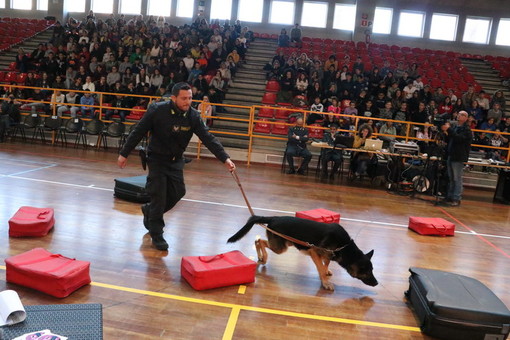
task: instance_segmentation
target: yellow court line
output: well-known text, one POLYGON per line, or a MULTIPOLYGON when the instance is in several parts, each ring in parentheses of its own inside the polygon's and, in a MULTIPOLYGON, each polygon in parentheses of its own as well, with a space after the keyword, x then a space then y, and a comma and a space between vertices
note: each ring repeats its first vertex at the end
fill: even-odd
POLYGON ((181 301, 201 304, 213 306, 244 310, 269 314, 315 320, 357 325, 374 327, 399 330, 417 332, 422 332, 418 327, 414 327, 399 325, 374 322, 325 316, 303 313, 292 312, 265 308, 213 301, 187 297, 170 294, 155 292, 126 287, 95 282, 90 285, 122 291, 145 295, 164 298, 181 301))
POLYGON ((236 307, 237 308, 233 308, 230 315, 222 340, 230 340, 232 339, 240 312, 240 308, 236 307))
POLYGON ((240 285, 238 290, 238 294, 244 295, 246 291, 247 287, 244 285, 240 285))

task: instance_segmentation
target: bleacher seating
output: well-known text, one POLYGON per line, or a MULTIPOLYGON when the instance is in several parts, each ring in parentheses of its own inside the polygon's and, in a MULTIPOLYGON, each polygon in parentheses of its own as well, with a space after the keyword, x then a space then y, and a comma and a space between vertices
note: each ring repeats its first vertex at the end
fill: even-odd
POLYGON ((36 19, 14 18, 5 17, 0 19, 0 51, 8 49, 13 45, 20 43, 25 40, 46 29, 54 24, 54 22, 42 19, 40 20, 36 19), (24 27, 21 30, 20 27, 24 27))

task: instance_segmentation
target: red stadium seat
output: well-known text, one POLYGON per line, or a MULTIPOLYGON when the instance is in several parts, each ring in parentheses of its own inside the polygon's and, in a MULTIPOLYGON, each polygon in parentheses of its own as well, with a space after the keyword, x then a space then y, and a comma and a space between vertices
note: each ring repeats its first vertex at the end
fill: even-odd
POLYGON ((270 37, 270 39, 274 40, 278 40, 278 35, 276 34, 272 34, 270 37))
POLYGON ((262 103, 268 105, 273 105, 276 103, 276 99, 277 95, 276 93, 268 92, 266 92, 263 97, 262 99, 262 103))
POLYGON ((252 131, 259 133, 263 133, 267 134, 271 133, 271 124, 267 123, 263 123, 265 122, 264 121, 269 121, 265 119, 260 119, 260 121, 263 121, 263 122, 256 122, 254 126, 254 130, 252 131))
POLYGON ((5 72, 0 72, 0 82, 4 82, 6 74, 5 72))
POLYGON ((272 128, 272 134, 281 135, 285 135, 285 137, 288 133, 288 125, 285 125, 284 123, 286 122, 282 121, 278 121, 283 124, 280 124, 274 124, 272 128))
POLYGON ((7 83, 10 83, 15 81, 17 77, 17 76, 15 72, 8 72, 5 77, 4 81, 7 83))
POLYGON ((278 81, 271 80, 273 81, 269 81, 266 85, 266 92, 278 92, 280 89, 280 85, 278 81))
POLYGON ((292 112, 293 111, 289 111, 284 108, 276 108, 275 111, 275 118, 278 119, 283 120, 287 120, 290 115, 292 112))
POLYGON ((258 117, 273 118, 275 113, 275 111, 273 108, 263 107, 264 108, 260 108, 258 113, 258 117))
POLYGON ((27 77, 27 74, 25 73, 19 73, 16 78, 15 82, 19 84, 24 84, 27 77))
POLYGON ((17 70, 16 62, 11 62, 9 65, 8 69, 9 71, 13 71, 17 70))
POLYGON ((309 126, 309 138, 322 139, 324 134, 324 129, 319 128, 322 126, 319 124, 313 124, 309 126))
POLYGON ((260 38, 263 39, 269 39, 270 37, 270 35, 266 33, 262 33, 261 35, 260 33, 260 38))

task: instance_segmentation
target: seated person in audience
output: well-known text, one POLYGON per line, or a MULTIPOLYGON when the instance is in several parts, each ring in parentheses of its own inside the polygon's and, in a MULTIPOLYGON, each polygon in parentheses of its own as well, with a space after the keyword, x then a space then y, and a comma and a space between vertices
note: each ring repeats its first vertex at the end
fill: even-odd
POLYGON ((118 71, 117 67, 115 66, 114 66, 111 68, 111 72, 108 73, 106 78, 107 82, 108 85, 111 86, 117 82, 121 82, 121 75, 118 71))
MULTIPOLYGON (((392 106, 392 102, 388 100, 385 104, 383 108, 379 110, 379 118, 386 119, 386 120, 391 119, 393 119, 394 113, 392 106)), ((382 122, 379 124, 378 125, 382 124, 382 122)))
POLYGON ((111 103, 112 105, 112 109, 110 109, 106 110, 105 115, 105 120, 112 120, 113 115, 119 115, 120 117, 121 122, 125 122, 125 119, 128 114, 129 116, 129 111, 125 110, 122 110, 122 108, 128 108, 127 101, 128 101, 128 97, 117 94, 115 100, 111 103))
POLYGON ((490 104, 489 100, 485 92, 486 91, 481 90, 478 95, 477 100, 480 107, 484 115, 486 116, 488 111, 490 108, 489 104, 490 104))
POLYGON ((366 102, 363 109, 361 110, 359 110, 359 112, 361 116, 370 117, 379 117, 379 109, 375 106, 373 105, 373 101, 369 99, 366 102))
POLYGON ((23 107, 26 107, 34 112, 40 109, 47 113, 49 112, 49 105, 45 103, 41 102, 46 100, 46 97, 42 91, 38 88, 36 88, 31 95, 30 99, 36 102, 32 102, 28 103, 23 107))
POLYGON ((313 113, 309 113, 306 124, 308 125, 313 124, 317 121, 322 120, 324 119, 324 115, 322 113, 324 110, 324 106, 320 101, 320 97, 315 97, 314 103, 310 106, 310 111, 313 111, 313 113), (317 112, 319 113, 314 113, 317 112))
POLYGON ((305 73, 299 73, 298 77, 295 83, 294 95, 305 95, 309 85, 307 77, 306 77, 305 73))
POLYGON ((80 101, 81 107, 81 112, 83 117, 94 118, 94 110, 96 110, 92 107, 86 106, 83 105, 94 105, 95 102, 91 92, 87 90, 86 90, 85 94, 81 97, 80 101))
MULTIPOLYGON (((76 93, 77 92, 69 91, 65 96, 65 102, 68 104, 79 104, 79 98, 76 93)), ((79 106, 69 106, 68 108, 70 111, 72 119, 73 118, 75 118, 80 108, 79 106)), ((65 112, 64 109, 63 112, 65 112)))
MULTIPOLYGON (((332 170, 329 176, 330 179, 334 179, 334 175, 337 173, 340 166, 343 160, 342 150, 336 149, 326 148, 322 148, 321 153, 321 167, 322 171, 321 174, 321 178, 325 179, 328 175, 328 164, 331 160, 334 162, 332 170)), ((330 125, 330 130, 325 132, 323 137, 322 142, 326 143, 330 146, 334 146, 335 140, 338 135, 338 127, 335 123, 330 125)))
POLYGON ((420 126, 415 127, 416 131, 416 133, 417 143, 422 153, 426 150, 427 150, 428 142, 426 139, 431 139, 431 137, 429 131, 429 126, 420 125, 420 126))
POLYGON ((438 109, 439 109, 439 114, 449 114, 451 113, 453 108, 452 105, 451 98, 448 96, 446 96, 444 100, 440 105, 438 109))
MULTIPOLYGON (((364 152, 353 152, 351 162, 351 170, 356 178, 368 171, 369 165, 373 165, 377 161, 377 157, 374 153, 364 152)), ((371 127, 367 124, 363 124, 359 129, 354 139, 353 148, 363 148, 367 139, 372 139, 372 131, 371 127)))
POLYGON ((502 109, 501 111, 501 106, 499 102, 494 102, 493 105, 492 109, 489 110, 487 114, 487 119, 492 118, 494 118, 494 121, 497 126, 500 123, 503 116, 504 115, 502 109))
POLYGON ((65 95, 60 92, 62 91, 56 90, 55 93, 51 95, 52 114, 56 112, 57 116, 61 117, 63 113, 64 112, 68 110, 68 107, 64 104, 65 102, 65 95))
MULTIPOLYGON (((490 138, 490 145, 494 147, 508 147, 509 138, 508 136, 504 136, 502 135, 500 130, 496 129, 494 134, 490 138)), ((503 161, 503 150, 495 149, 489 149, 488 152, 488 158, 492 159, 496 161, 503 161)))
POLYGON ((491 101, 490 102, 490 107, 494 107, 495 102, 496 103, 499 103, 501 109, 504 110, 506 109, 506 99, 502 90, 499 90, 494 93, 494 94, 491 101))
POLYGON ((466 105, 469 105, 472 101, 476 99, 477 95, 476 96, 475 90, 473 85, 469 85, 468 87, 468 91, 462 96, 463 103, 466 105))
POLYGON ((390 143, 396 139, 397 131, 393 121, 385 121, 382 125, 380 129, 379 133, 385 135, 393 135, 391 136, 381 136, 377 137, 384 141, 383 145, 386 149, 390 144, 390 143))
POLYGON ((358 111, 356 107, 356 103, 353 101, 352 100, 349 104, 349 106, 345 108, 344 113, 344 114, 349 115, 357 116, 358 115, 358 111))
MULTIPOLYGON (((497 128, 497 124, 495 124, 495 120, 493 117, 489 117, 487 121, 485 121, 481 124, 480 129, 486 131, 495 131, 497 128)), ((490 138, 492 138, 492 134, 488 133, 487 132, 487 136, 490 138)))
MULTIPOLYGON (((503 117, 499 125, 498 124, 498 129, 502 132, 510 132, 510 116, 508 117, 503 117)), ((508 135, 507 136, 508 138, 508 135)))
POLYGON ((294 157, 302 157, 303 161, 297 171, 297 173, 301 175, 305 175, 305 172, 312 157, 312 155, 307 148, 308 134, 308 128, 303 127, 304 121, 302 117, 299 117, 296 121, 295 126, 289 128, 288 133, 288 139, 287 146, 285 152, 286 159, 289 165, 289 169, 287 173, 292 174, 296 173, 294 165, 294 157))
POLYGON ((208 126, 211 127, 213 123, 213 119, 211 118, 205 118, 214 116, 214 112, 213 112, 215 107, 212 106, 208 96, 207 94, 203 96, 202 101, 198 106, 197 109, 201 114, 203 118, 204 123, 208 126))
POLYGON ((479 122, 484 120, 484 117, 483 112, 477 100, 473 100, 470 106, 467 111, 469 115, 471 115, 473 116, 475 120, 479 121, 479 122))
POLYGON ((5 136, 10 126, 20 122, 20 107, 22 103, 16 100, 14 93, 7 93, 7 100, 2 100, 0 108, 0 143, 5 140, 5 136))

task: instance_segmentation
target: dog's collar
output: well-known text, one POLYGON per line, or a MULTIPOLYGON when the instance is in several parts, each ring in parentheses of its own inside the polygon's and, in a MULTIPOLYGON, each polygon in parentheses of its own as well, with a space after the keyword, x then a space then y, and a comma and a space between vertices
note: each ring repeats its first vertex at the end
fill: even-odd
POLYGON ((348 243, 344 245, 341 247, 337 248, 333 250, 325 249, 329 252, 330 252, 334 253, 339 252, 348 247, 353 241, 352 237, 348 242, 348 243))

